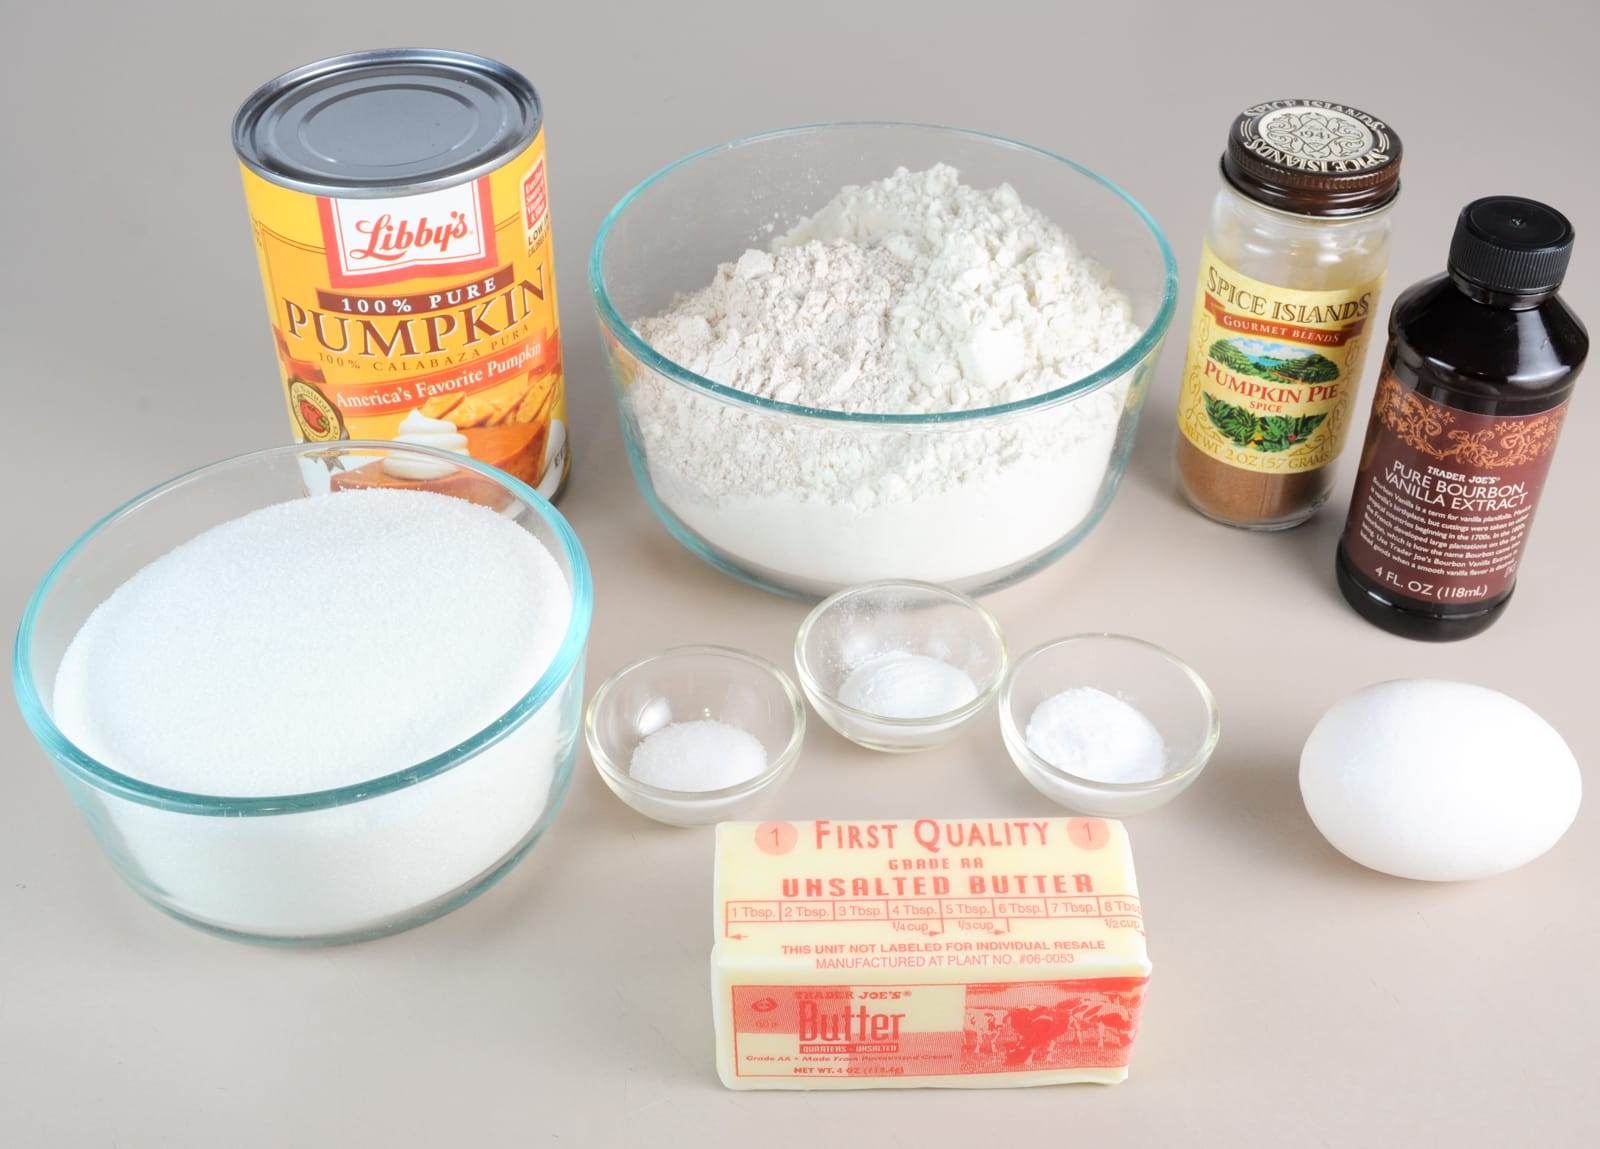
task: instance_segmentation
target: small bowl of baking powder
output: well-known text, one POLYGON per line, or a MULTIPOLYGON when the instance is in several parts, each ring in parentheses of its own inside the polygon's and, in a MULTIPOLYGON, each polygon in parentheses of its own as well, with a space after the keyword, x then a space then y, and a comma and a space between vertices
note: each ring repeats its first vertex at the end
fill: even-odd
POLYGON ((644 657, 618 670, 597 689, 585 712, 585 738, 594 766, 612 792, 640 814, 669 825, 696 826, 734 819, 750 812, 779 788, 797 762, 805 731, 805 705, 790 676, 762 657, 729 647, 698 645, 673 648, 644 657))
POLYGON ((892 579, 846 589, 822 601, 803 622, 796 639, 795 662, 802 689, 818 714, 840 734, 863 747, 886 752, 913 752, 947 743, 992 703, 1005 674, 1007 659, 1004 637, 995 618, 974 599, 936 584, 892 579))
POLYGON ((1041 793, 1061 805, 1083 814, 1118 817, 1150 810, 1174 798, 1196 780, 1220 740, 1220 715, 1210 688, 1192 668, 1163 648, 1139 638, 1107 633, 1089 633, 1053 640, 1025 654, 1013 665, 1000 692, 1000 722, 1004 744, 1021 774, 1041 793))

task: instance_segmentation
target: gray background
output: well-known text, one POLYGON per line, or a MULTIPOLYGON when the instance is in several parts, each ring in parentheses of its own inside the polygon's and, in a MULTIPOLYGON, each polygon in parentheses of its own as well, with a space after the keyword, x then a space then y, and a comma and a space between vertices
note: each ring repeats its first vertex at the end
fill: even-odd
MULTIPOLYGON (((1017 649, 1084 628, 1140 634, 1187 656, 1214 685, 1227 720, 1222 750, 1193 791, 1132 825, 1156 971, 1131 1080, 1121 1087, 960 1093, 728 1094, 715 1083, 706 982, 710 833, 658 828, 616 803, 581 757, 567 807, 544 843, 499 888, 438 924, 374 944, 328 951, 268 952, 215 940, 165 919, 121 887, 10 705, 0 713, 0 1144, 137 1146, 1006 1144, 1573 1145, 1597 1143, 1600 812, 1593 797, 1554 853, 1511 877, 1455 887, 1410 884, 1357 869, 1321 841, 1299 805, 1294 762, 1315 716, 1350 688, 1396 675, 1455 676, 1507 690, 1546 715, 1590 764, 1600 749, 1594 680, 1596 536, 1586 456, 1600 424, 1599 378, 1581 387, 1512 608, 1494 631, 1455 648, 1414 645, 1367 627, 1337 599, 1330 566, 1355 452, 1346 452, 1336 503, 1313 525, 1281 538, 1228 533, 1177 505, 1168 474, 1175 386, 1200 234, 1226 124, 1246 102, 1300 93, 1359 104, 1396 124, 1408 147, 1389 293, 1441 267, 1455 211, 1470 197, 1504 191, 1546 198, 1572 215, 1581 237, 1567 296, 1600 323, 1600 220, 1594 198, 1595 23, 1592 5, 1455 3, 978 5, 413 3, 22 7, 4 0, 0 309, 7 429, 0 609, 10 627, 47 564, 104 509, 181 469, 288 439, 227 124, 248 89, 286 68, 340 50, 424 42, 494 54, 531 75, 547 102, 553 209, 577 456, 564 506, 593 558, 599 603, 590 650, 590 684, 638 654, 681 641, 731 641, 783 661, 804 609, 728 581, 677 548, 649 516, 623 460, 582 267, 601 214, 637 179, 684 152, 762 128, 837 118, 907 118, 989 129, 1062 152, 1124 183, 1165 227, 1183 270, 1180 306, 1124 490, 1096 535, 1059 566, 990 600, 1017 649)), ((993 721, 941 753, 889 761, 849 747, 818 723, 778 808, 788 817, 1049 814, 1008 763, 993 721)))

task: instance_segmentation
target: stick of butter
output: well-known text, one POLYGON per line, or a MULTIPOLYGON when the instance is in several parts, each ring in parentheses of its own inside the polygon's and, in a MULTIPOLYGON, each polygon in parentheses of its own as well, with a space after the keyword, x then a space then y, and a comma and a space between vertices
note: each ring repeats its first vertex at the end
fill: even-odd
POLYGON ((717 826, 712 985, 719 1076, 729 1088, 989 1087, 1124 1080, 1150 970, 1128 836, 1121 822, 1096 818, 726 823, 717 826))

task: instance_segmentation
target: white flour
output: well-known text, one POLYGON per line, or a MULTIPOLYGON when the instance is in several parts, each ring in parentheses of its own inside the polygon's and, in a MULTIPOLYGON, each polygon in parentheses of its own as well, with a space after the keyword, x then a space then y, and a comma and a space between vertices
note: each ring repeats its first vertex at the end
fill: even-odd
MULTIPOLYGON (((995 406, 1052 390, 1103 367, 1140 336, 1127 299, 1047 216, 1022 204, 1009 185, 982 191, 960 184, 955 169, 943 165, 844 190, 764 252, 753 250, 720 268, 712 284, 637 326, 640 335, 668 358, 724 385, 776 401, 850 413, 930 414, 995 406)), ((1099 492, 1128 392, 1125 378, 1067 405, 974 425, 884 429, 764 414, 705 396, 645 370, 627 392, 656 490, 669 509, 716 547, 806 590, 899 575, 944 582, 985 581, 1053 546, 1087 516, 1099 492)))

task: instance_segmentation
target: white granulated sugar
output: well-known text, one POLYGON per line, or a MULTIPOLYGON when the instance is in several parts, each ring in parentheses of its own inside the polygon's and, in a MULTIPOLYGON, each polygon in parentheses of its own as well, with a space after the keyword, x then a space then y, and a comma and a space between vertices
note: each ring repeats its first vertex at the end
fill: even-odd
MULTIPOLYGON (((843 190, 826 206, 773 243, 720 267, 712 284, 638 324, 639 335, 674 362, 732 388, 781 402, 853 414, 931 414, 991 407, 1057 389, 1108 364, 1141 334, 1127 299, 1064 232, 1005 185, 985 191, 962 185, 954 168, 942 165, 843 190)), ((895 575, 949 582, 1002 571, 1050 548, 1088 515, 1099 492, 1129 389, 1125 378, 1067 404, 977 426, 962 423, 926 430, 878 429, 765 415, 712 399, 645 371, 628 391, 655 486, 667 507, 714 545, 756 566, 823 586, 895 575)))
POLYGON ((532 687, 560 645, 571 610, 569 587, 552 557, 532 535, 488 509, 453 497, 371 489, 268 506, 205 532, 137 572, 92 613, 61 660, 54 693, 56 723, 83 749, 119 772, 167 788, 232 797, 289 794, 340 787, 387 774, 451 748, 501 716, 532 687))
POLYGON ((1063 772, 1095 781, 1119 783, 1153 781, 1166 773, 1167 751, 1159 731, 1141 711, 1122 699, 1093 687, 1071 687, 1039 703, 1028 720, 1025 737, 1028 747, 1041 758, 1063 772))
POLYGON ((935 657, 904 651, 890 651, 869 659, 851 671, 839 687, 839 700, 856 710, 879 717, 895 719, 923 719, 945 715, 966 705, 978 697, 978 690, 971 677, 961 668, 935 657))
MULTIPOLYGON (((526 531, 487 508, 433 493, 369 490, 298 499, 258 510, 208 530, 141 569, 92 612, 63 656, 54 687, 54 719, 68 738, 109 767, 150 784, 189 792, 232 797, 283 795, 347 786, 390 774, 453 747, 506 713, 541 677, 561 645, 572 611, 571 589, 551 554, 526 531)), ((374 928, 465 886, 514 851, 545 812, 555 774, 572 744, 561 717, 565 687, 535 714, 482 752, 431 780, 365 801, 302 813, 250 818, 196 817, 108 797, 107 810, 140 869, 176 908, 214 924, 255 933, 296 936, 374 928)))
POLYGON ((703 792, 723 789, 757 778, 767 767, 766 749, 759 740, 742 728, 715 720, 703 719, 671 724, 653 732, 637 745, 630 759, 629 773, 634 780, 657 788, 685 792, 703 792))

